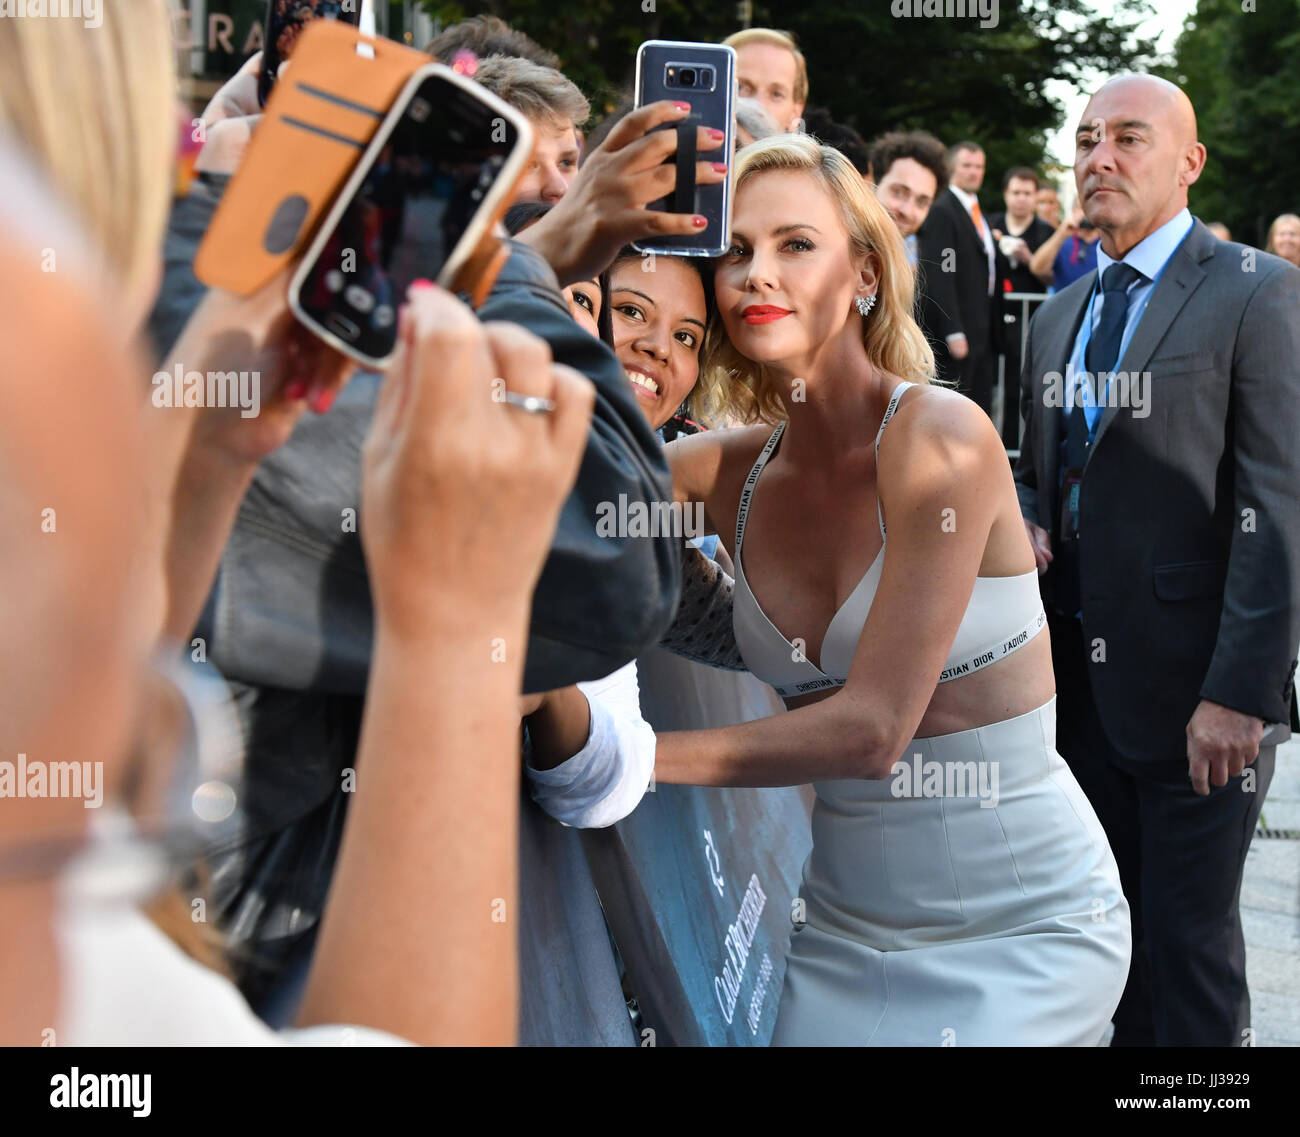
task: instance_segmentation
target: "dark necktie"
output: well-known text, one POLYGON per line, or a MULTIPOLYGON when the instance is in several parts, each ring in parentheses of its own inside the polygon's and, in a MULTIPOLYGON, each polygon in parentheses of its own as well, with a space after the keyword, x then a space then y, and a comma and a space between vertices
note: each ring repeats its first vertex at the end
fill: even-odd
MULTIPOLYGON (((1091 440, 1091 429, 1080 391, 1076 390, 1073 404, 1067 422, 1066 438, 1061 452, 1061 507, 1056 547, 1058 553, 1054 566, 1056 604, 1063 614, 1072 616, 1081 609, 1077 538, 1079 533, 1078 504, 1083 473, 1091 440)), ((1113 371, 1118 360, 1128 314, 1129 288, 1145 276, 1139 270, 1121 262, 1110 265, 1102 276, 1103 305, 1100 318, 1088 341, 1084 362, 1088 376, 1079 375, 1078 382, 1090 381, 1094 407, 1100 402, 1105 386, 1102 376, 1113 371)), ((1093 413, 1093 422, 1101 412, 1099 406, 1093 413)))
POLYGON ((1113 371, 1118 360, 1128 313, 1130 287, 1137 281, 1144 278, 1144 274, 1130 265, 1120 262, 1108 267, 1102 277, 1102 289, 1103 305, 1100 319, 1090 338, 1084 360, 1085 367, 1093 376, 1093 390, 1098 393, 1102 386, 1097 377, 1102 373, 1113 371))

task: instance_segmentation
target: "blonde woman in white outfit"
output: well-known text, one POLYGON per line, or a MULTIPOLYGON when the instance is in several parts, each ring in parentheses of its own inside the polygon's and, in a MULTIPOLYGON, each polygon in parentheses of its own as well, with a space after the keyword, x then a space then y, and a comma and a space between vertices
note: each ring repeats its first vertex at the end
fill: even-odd
POLYGON ((668 448, 681 501, 700 501, 735 562, 734 633, 747 667, 783 694, 789 713, 725 729, 662 734, 658 741, 656 777, 663 782, 747 786, 814 784, 813 849, 806 865, 774 1044, 1098 1044, 1123 990, 1130 957, 1129 915, 1110 848, 1088 802, 1055 749, 1055 687, 1034 562, 999 434, 973 401, 929 384, 932 354, 912 318, 912 278, 898 231, 841 154, 810 139, 786 135, 758 142, 738 155, 733 243, 714 276, 719 315, 706 346, 715 405, 757 425, 693 436, 668 448))

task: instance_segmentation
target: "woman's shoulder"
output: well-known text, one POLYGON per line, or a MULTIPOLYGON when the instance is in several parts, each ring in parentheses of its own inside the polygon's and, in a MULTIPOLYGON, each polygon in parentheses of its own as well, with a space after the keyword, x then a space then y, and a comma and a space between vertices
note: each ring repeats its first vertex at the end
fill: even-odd
POLYGON ((918 464, 934 464, 937 468, 950 470, 954 476, 967 476, 972 469, 984 466, 992 459, 1007 461, 1001 439, 989 416, 972 400, 953 389, 935 384, 917 384, 903 392, 893 417, 880 437, 879 461, 886 466, 899 465, 915 471, 918 464))
POLYGON ((675 440, 666 447, 666 454, 676 482, 699 486, 712 486, 720 480, 729 481, 733 473, 742 468, 747 472, 776 428, 768 424, 756 424, 707 430, 675 440))

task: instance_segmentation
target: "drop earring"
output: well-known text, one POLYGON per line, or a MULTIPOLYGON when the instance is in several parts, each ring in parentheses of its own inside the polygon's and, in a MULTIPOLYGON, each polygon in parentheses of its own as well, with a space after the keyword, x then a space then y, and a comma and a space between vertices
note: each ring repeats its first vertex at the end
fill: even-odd
POLYGON ((873 294, 865 297, 859 296, 855 297, 855 304, 859 313, 864 317, 869 316, 876 302, 876 295, 873 294))

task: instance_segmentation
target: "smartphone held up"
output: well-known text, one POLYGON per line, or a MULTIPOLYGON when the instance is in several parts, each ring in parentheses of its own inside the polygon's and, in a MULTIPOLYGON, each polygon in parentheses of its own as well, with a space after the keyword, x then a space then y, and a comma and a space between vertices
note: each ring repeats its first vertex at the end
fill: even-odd
POLYGON ((412 281, 431 277, 444 287, 473 291, 471 280, 482 280, 487 261, 505 253, 494 232, 532 153, 533 134, 526 118, 484 88, 441 64, 428 64, 415 73, 397 99, 325 219, 290 284, 289 302, 299 321, 341 351, 365 365, 382 369, 393 355, 397 342, 397 312, 412 281))
POLYGON ((709 224, 698 234, 662 236, 634 243, 637 249, 658 254, 717 257, 725 253, 730 244, 732 179, 708 186, 696 183, 696 130, 703 126, 724 131, 721 154, 729 161, 734 149, 736 82, 734 49, 726 45, 653 40, 642 43, 637 54, 635 101, 637 108, 662 99, 688 103, 691 109, 688 118, 659 128, 677 131, 676 154, 667 161, 676 165, 676 185, 673 194, 650 204, 647 208, 668 212, 704 215, 709 224))
POLYGON ((358 26, 363 0, 268 0, 262 63, 258 88, 259 105, 265 105, 279 72, 280 65, 289 58, 298 39, 307 26, 316 19, 331 19, 358 26))

